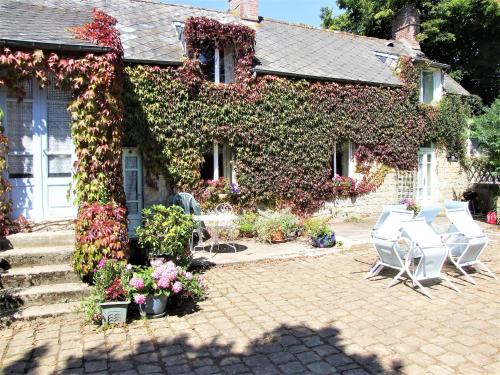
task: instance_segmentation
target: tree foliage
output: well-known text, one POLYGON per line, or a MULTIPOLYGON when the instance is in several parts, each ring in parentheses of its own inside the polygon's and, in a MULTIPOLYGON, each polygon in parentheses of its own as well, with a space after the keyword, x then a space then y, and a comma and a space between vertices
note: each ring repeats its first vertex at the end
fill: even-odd
POLYGON ((471 92, 480 96, 488 103, 493 101, 498 95, 500 88, 500 2, 495 0, 337 0, 337 5, 345 12, 336 17, 331 8, 321 8, 322 27, 351 32, 358 34, 388 39, 391 35, 391 21, 397 11, 408 4, 415 5, 421 14, 421 31, 418 36, 423 51, 429 58, 451 65, 452 75, 458 80, 471 92))
POLYGON ((486 152, 489 162, 495 169, 497 175, 500 175, 500 99, 496 99, 491 105, 490 107, 486 107, 484 114, 475 118, 473 122, 473 130, 472 134, 474 138, 478 140, 479 147, 486 152))

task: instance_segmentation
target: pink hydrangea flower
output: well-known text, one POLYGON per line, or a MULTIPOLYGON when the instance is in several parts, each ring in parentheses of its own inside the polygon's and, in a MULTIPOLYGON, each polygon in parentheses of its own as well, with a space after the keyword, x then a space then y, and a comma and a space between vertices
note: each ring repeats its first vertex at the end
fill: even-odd
POLYGON ((170 287, 170 280, 168 278, 162 277, 164 278, 160 278, 157 282, 158 287, 162 289, 165 289, 170 287))
POLYGON ((182 286, 181 282, 177 281, 173 284, 172 289, 172 291, 177 294, 178 293, 182 291, 182 286))
POLYGON ((156 259, 155 259, 151 261, 150 262, 151 266, 154 268, 156 268, 162 266, 164 264, 164 260, 162 258, 158 258, 156 259))
POLYGON ((193 274, 190 272, 185 272, 184 275, 188 281, 191 281, 193 277, 193 274))
POLYGON ((133 266, 131 264, 127 264, 126 266, 126 270, 130 271, 130 269, 131 271, 133 266))
POLYGON ((141 294, 135 294, 134 297, 134 301, 135 303, 141 305, 139 304, 144 304, 146 300, 146 296, 141 294))
POLYGON ((134 289, 138 290, 142 290, 143 289, 145 285, 144 286, 144 281, 142 278, 138 277, 134 277, 130 280, 130 284, 134 289))

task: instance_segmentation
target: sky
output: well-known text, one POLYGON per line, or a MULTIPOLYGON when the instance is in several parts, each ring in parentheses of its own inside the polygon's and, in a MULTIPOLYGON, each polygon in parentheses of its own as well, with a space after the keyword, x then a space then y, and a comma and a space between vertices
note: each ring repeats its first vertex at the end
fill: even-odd
MULTIPOLYGON (((316 26, 320 26, 320 9, 325 6, 334 7, 336 15, 339 13, 334 0, 259 0, 259 15, 265 17, 296 23, 301 23, 316 26)), ((227 0, 161 0, 167 3, 186 4, 204 8, 220 10, 224 11, 228 9, 227 0)))

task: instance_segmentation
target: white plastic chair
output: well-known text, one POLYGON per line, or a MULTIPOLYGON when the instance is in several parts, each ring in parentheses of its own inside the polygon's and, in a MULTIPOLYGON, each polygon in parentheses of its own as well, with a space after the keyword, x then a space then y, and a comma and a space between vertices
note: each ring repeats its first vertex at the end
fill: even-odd
MULTIPOLYGON (((366 279, 378 275, 381 270, 385 267, 393 268, 400 271, 393 281, 397 280, 405 271, 403 259, 406 255, 406 250, 399 245, 400 237, 400 229, 404 221, 409 220, 413 217, 413 211, 401 210, 394 209, 388 212, 388 214, 376 231, 372 233, 372 241, 379 258, 371 267, 364 277, 366 279)), ((391 282, 389 286, 395 285, 391 282)))
MULTIPOLYGON (((233 248, 235 253, 237 252, 235 240, 236 225, 233 219, 228 221, 224 221, 220 222, 217 229, 218 231, 222 230, 226 230, 228 234, 230 242, 226 245, 233 248)), ((216 206, 215 211, 216 214, 225 215, 231 215, 234 213, 233 208, 229 203, 221 203, 216 206)))
POLYGON ((406 205, 402 204, 397 204, 399 205, 384 205, 382 208, 382 212, 377 221, 372 229, 372 233, 373 235, 377 231, 387 218, 388 217, 390 212, 394 210, 406 210, 406 205))
POLYGON ((427 204, 421 206, 421 210, 415 218, 418 219, 423 219, 425 220, 427 224, 431 225, 432 228, 433 226, 433 222, 438 215, 441 209, 440 205, 434 204, 427 204))
POLYGON ((449 257, 451 261, 457 268, 471 283, 476 284, 474 280, 463 268, 469 266, 474 266, 479 273, 483 269, 490 276, 497 280, 496 275, 483 263, 478 259, 487 246, 488 242, 488 238, 482 229, 473 219, 466 208, 459 208, 457 209, 450 209, 445 212, 447 216, 457 230, 457 233, 451 233, 445 244, 449 247, 449 257))
POLYGON ((447 248, 443 243, 439 235, 436 234, 431 226, 423 219, 414 219, 402 224, 402 234, 410 240, 413 245, 407 260, 413 262, 417 256, 419 259, 418 264, 409 268, 412 280, 422 291, 427 297, 432 298, 432 295, 422 286, 421 282, 436 279, 443 279, 455 290, 460 293, 460 291, 442 271, 443 265, 449 253, 447 248))

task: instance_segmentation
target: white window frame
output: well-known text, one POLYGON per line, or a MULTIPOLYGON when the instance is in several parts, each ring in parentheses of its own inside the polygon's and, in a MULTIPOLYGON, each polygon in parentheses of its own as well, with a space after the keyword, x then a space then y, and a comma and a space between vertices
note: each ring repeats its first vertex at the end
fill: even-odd
MULTIPOLYGON (((355 163, 354 156, 353 145, 351 141, 348 141, 348 170, 347 177, 352 177, 355 171, 355 163)), ((337 143, 334 144, 333 153, 333 168, 334 176, 338 175, 337 170, 337 143)))
POLYGON ((220 178, 219 163, 219 147, 222 147, 223 153, 223 157, 229 155, 230 155, 229 160, 226 158, 223 159, 224 164, 223 168, 229 170, 230 172, 228 176, 224 177, 228 179, 233 183, 236 183, 236 173, 233 165, 234 163, 234 155, 231 151, 230 147, 227 143, 219 145, 219 143, 215 142, 213 144, 213 180, 217 180, 220 178), (226 148, 229 148, 229 151, 226 151, 226 148))
POLYGON ((427 103, 425 104, 436 105, 440 101, 443 95, 443 78, 441 69, 425 69, 421 71, 420 78, 420 102, 424 104, 424 72, 427 73, 432 72, 433 76, 433 98, 431 103, 427 103))
MULTIPOLYGON (((437 181, 436 166, 436 156, 435 147, 432 143, 427 147, 421 147, 418 152, 419 160, 421 155, 426 154, 430 154, 431 158, 430 167, 431 165, 431 170, 430 181, 427 181, 427 184, 430 188, 430 196, 419 196, 419 192, 420 186, 419 187, 420 179, 420 170, 417 169, 415 184, 416 184, 415 193, 415 200, 419 203, 423 204, 433 202, 435 198, 436 194, 435 190, 437 181)), ((420 165, 417 166, 420 167, 420 165)))
POLYGON ((214 84, 229 84, 234 82, 234 49, 230 48, 225 48, 224 51, 224 58, 223 56, 225 73, 224 76, 224 82, 221 82, 220 77, 220 64, 221 60, 220 53, 220 49, 215 47, 214 58, 214 84), (229 61, 229 56, 233 57, 232 67, 232 71, 228 71, 229 61))

